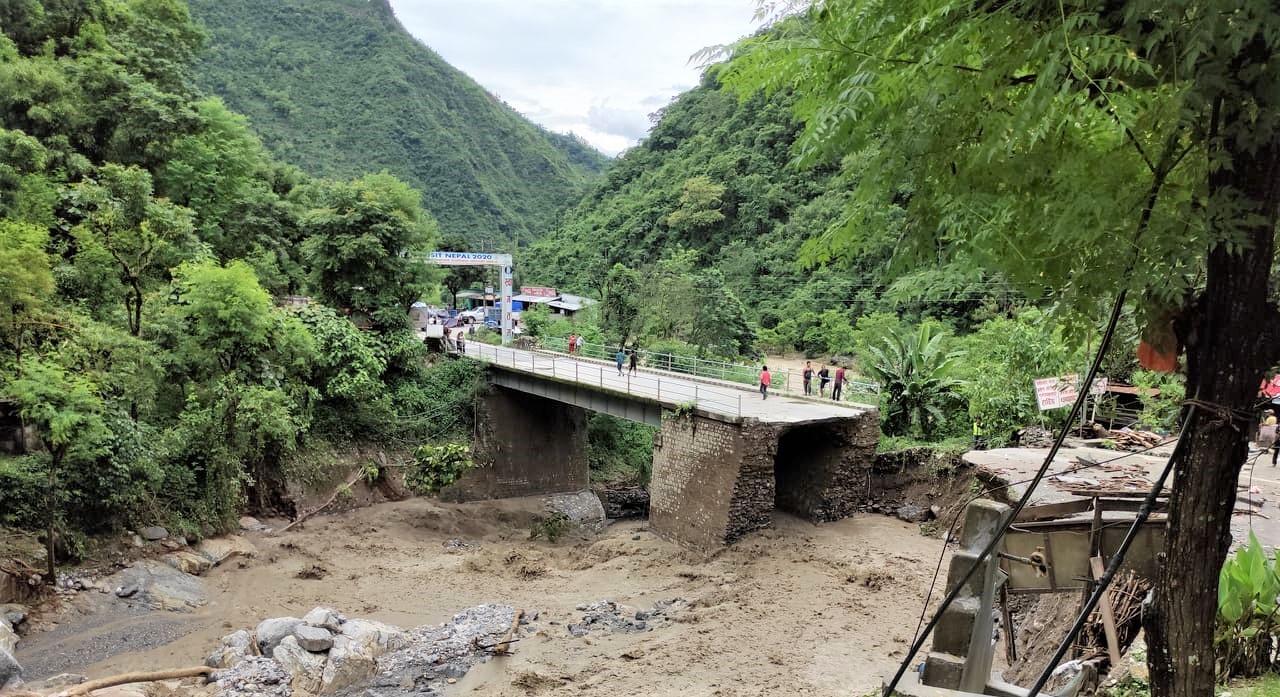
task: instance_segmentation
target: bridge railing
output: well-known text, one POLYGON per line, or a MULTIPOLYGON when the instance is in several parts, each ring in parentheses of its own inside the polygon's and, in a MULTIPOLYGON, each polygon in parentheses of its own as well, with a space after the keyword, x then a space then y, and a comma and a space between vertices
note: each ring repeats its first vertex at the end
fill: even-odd
POLYGON ((500 346, 472 342, 465 345, 465 352, 469 357, 523 371, 586 385, 595 385, 603 389, 672 404, 691 404, 710 411, 737 416, 742 416, 742 400, 745 393, 750 399, 750 392, 738 388, 701 383, 674 376, 665 376, 656 372, 628 372, 625 365, 621 375, 613 364, 583 361, 565 356, 514 349, 500 346))
MULTIPOLYGON (((640 364, 648 368, 703 378, 739 383, 745 386, 755 386, 759 378, 760 366, 726 362, 665 353, 638 350, 640 364)), ((613 362, 618 350, 616 346, 582 342, 573 354, 569 354, 566 337, 539 339, 538 348, 544 351, 554 351, 562 354, 613 362)), ((804 398, 802 371, 787 369, 770 370, 772 380, 771 391, 804 398)), ((880 385, 872 381, 847 378, 842 394, 845 399, 857 402, 858 398, 875 403, 879 401, 880 385)), ((813 397, 817 398, 819 379, 815 376, 812 380, 813 397)))

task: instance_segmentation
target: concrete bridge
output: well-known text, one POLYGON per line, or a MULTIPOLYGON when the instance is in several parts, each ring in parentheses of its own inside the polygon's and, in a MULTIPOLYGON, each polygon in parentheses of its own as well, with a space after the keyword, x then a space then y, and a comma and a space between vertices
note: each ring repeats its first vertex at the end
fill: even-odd
POLYGON ((816 521, 834 520, 851 514, 862 500, 878 439, 878 410, 869 406, 784 396, 762 399, 755 387, 647 369, 620 376, 613 363, 472 342, 466 348, 466 357, 486 363, 489 386, 480 402, 474 459, 483 466, 468 473, 447 495, 462 500, 522 496, 583 490, 589 487, 586 411, 590 410, 656 426, 650 494, 650 526, 654 533, 692 549, 709 553, 754 530, 769 526, 774 508, 816 521))

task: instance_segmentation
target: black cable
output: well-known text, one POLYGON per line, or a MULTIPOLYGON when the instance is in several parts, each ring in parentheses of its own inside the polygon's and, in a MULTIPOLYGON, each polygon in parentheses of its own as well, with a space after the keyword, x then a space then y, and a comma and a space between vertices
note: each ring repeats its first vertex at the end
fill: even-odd
MULTIPOLYGON (((1073 423, 1081 410, 1088 391, 1087 387, 1079 390, 1077 397, 1043 463, 1031 481, 1028 488, 999 527, 997 532, 981 552, 962 578, 945 597, 921 635, 914 641, 895 674, 883 691, 883 697, 890 697, 924 643, 942 617, 943 612, 954 602, 969 580, 1002 541, 1007 525, 1012 522, 1028 503, 1035 490, 1047 472, 1073 423)), ((1121 315, 1128 289, 1119 292, 1114 303, 1111 315, 1097 352, 1082 385, 1091 386, 1113 336, 1121 315)))
MULTIPOLYGON (((1184 436, 1179 440, 1161 473, 1143 501, 1126 535, 1110 560, 1101 578, 1097 580, 1093 590, 1069 631, 1027 695, 1027 697, 1036 697, 1047 682, 1060 661, 1072 645, 1076 636, 1100 600, 1119 568, 1129 548, 1154 507, 1154 503, 1163 490, 1165 482, 1184 447, 1191 439, 1184 436)), ((1193 403, 1189 407, 1182 425, 1184 434, 1196 411, 1197 407, 1193 403)))
MULTIPOLYGON (((928 603, 936 586, 942 564, 946 557, 947 543, 955 529, 961 514, 969 504, 978 499, 987 497, 994 492, 1031 481, 1031 478, 1007 483, 1000 486, 985 489, 979 494, 973 496, 958 507, 948 528, 931 581, 913 637, 913 642, 918 636, 928 609, 928 603)), ((1075 473, 1109 464, 1135 455, 1139 455, 1175 442, 1178 438, 1171 438, 1150 446, 1095 462, 1091 462, 1054 472, 1051 476, 1075 473)))

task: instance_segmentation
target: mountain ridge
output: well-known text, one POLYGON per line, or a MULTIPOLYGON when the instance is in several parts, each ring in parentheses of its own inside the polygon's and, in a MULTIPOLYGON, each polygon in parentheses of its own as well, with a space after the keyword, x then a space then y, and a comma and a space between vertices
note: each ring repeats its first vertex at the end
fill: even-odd
POLYGON ((572 136, 552 133, 532 123, 412 36, 400 24, 386 0, 188 0, 193 16, 210 37, 196 69, 198 85, 248 117, 252 126, 275 156, 319 177, 344 177, 385 169, 415 186, 447 235, 461 235, 477 249, 515 248, 538 238, 550 228, 559 211, 575 202, 603 168, 608 158, 572 136))

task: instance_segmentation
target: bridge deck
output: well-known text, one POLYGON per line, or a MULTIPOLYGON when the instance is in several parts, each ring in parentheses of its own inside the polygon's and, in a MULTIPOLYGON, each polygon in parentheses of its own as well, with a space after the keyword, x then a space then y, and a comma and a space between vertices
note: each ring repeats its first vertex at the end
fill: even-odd
POLYGON ((793 423, 857 417, 874 407, 848 402, 803 398, 771 394, 768 399, 762 399, 756 387, 725 382, 693 379, 678 373, 643 369, 634 374, 618 374, 615 365, 595 360, 573 358, 561 355, 469 342, 464 347, 468 357, 515 371, 579 385, 588 389, 655 401, 670 409, 683 404, 695 403, 703 411, 727 418, 750 418, 766 422, 793 423))

